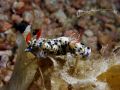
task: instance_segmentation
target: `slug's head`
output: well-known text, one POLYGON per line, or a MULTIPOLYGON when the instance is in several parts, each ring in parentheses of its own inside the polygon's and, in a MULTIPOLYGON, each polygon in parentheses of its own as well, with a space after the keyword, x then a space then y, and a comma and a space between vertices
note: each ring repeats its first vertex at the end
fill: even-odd
POLYGON ((25 51, 28 52, 32 52, 33 48, 33 47, 30 46, 26 48, 25 51))
POLYGON ((25 50, 27 52, 33 52, 38 50, 40 48, 32 46, 28 46, 25 50))
POLYGON ((35 40, 29 41, 27 48, 24 50, 27 52, 31 52, 36 49, 36 39, 33 39, 35 40))

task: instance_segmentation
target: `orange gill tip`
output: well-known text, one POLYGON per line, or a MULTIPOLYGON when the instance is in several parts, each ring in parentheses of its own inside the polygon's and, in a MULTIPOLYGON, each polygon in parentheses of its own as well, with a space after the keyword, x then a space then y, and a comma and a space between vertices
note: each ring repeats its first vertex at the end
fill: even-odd
POLYGON ((72 37, 77 34, 74 32, 72 32, 71 34, 71 38, 72 37))
POLYGON ((77 43, 81 41, 81 35, 78 35, 78 36, 76 40, 77 43))
POLYGON ((73 48, 74 48, 76 43, 78 42, 74 40, 73 39, 70 43, 70 47, 73 48))

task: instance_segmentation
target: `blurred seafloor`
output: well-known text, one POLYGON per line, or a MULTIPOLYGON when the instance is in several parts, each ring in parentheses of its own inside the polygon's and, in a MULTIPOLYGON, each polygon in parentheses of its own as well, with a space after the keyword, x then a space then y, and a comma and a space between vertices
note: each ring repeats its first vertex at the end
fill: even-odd
POLYGON ((6 90, 26 90, 24 89, 33 90, 44 90, 45 88, 48 90, 120 90, 120 49, 120 0, 19 0, 18 2, 15 0, 0 0, 0 85, 1 89, 6 90), (70 54, 53 58, 47 58, 43 60, 36 61, 36 58, 30 53, 25 53, 21 54, 17 48, 16 44, 17 30, 14 30, 12 27, 15 21, 19 22, 22 20, 24 20, 32 25, 33 30, 42 30, 42 37, 47 38, 53 38, 63 36, 71 36, 72 33, 76 33, 74 37, 76 38, 77 36, 82 35, 80 39, 86 45, 92 48, 92 54, 87 60, 79 59, 76 65, 75 61, 79 58, 72 57, 70 54), (87 14, 80 13, 80 18, 76 14, 78 10, 94 10, 100 9, 102 10, 107 9, 111 10, 87 14), (117 13, 113 12, 117 10, 117 13))

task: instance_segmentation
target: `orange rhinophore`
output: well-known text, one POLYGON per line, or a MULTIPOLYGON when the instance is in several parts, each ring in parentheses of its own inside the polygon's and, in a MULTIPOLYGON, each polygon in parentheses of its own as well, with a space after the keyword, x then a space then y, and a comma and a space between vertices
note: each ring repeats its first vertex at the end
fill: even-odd
POLYGON ((26 37, 26 43, 28 44, 31 39, 31 33, 29 32, 26 37))
POLYGON ((37 35, 36 38, 37 39, 39 39, 41 35, 41 31, 43 30, 39 30, 36 35, 37 35))

